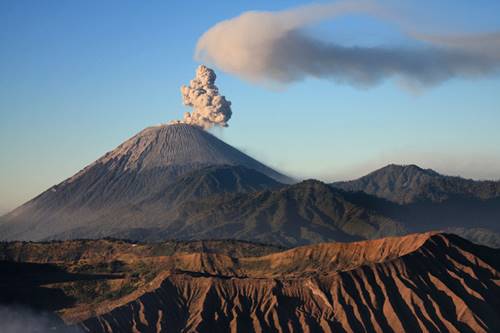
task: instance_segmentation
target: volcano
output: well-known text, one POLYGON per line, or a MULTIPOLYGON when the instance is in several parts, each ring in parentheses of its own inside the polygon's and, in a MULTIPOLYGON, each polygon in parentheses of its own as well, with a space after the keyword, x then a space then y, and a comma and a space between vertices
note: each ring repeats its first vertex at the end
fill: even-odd
POLYGON ((0 232, 2 239, 40 240, 51 236, 80 228, 90 223, 99 224, 114 223, 121 224, 126 223, 136 225, 144 220, 133 219, 133 213, 138 204, 166 190, 180 177, 191 172, 212 166, 240 166, 259 173, 257 188, 267 183, 272 187, 279 183, 291 183, 292 179, 268 167, 224 142, 201 128, 184 124, 174 124, 148 127, 68 179, 46 191, 3 217, 0 232), (110 216, 126 219, 107 222, 110 216))

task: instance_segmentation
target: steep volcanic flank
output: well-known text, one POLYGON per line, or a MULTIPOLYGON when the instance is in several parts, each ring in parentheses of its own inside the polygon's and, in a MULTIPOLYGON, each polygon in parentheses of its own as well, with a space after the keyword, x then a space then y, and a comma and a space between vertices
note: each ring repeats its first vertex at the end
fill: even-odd
POLYGON ((173 204, 193 201, 212 196, 231 193, 244 193, 255 192, 270 189, 276 189, 284 186, 284 185, 269 177, 254 170, 239 166, 212 166, 190 172, 180 177, 170 186, 147 199, 144 203, 152 203, 160 201, 166 204, 173 204))
POLYGON ((105 298, 85 298, 77 282, 69 281, 50 284, 50 288, 71 293, 78 302, 59 307, 57 311, 67 323, 77 325, 89 332, 240 332, 244 331, 269 332, 498 332, 500 328, 500 251, 476 245, 452 235, 428 233, 345 244, 337 243, 312 245, 279 252, 273 248, 262 249, 263 255, 257 256, 237 250, 238 244, 206 243, 206 250, 198 251, 187 243, 166 255, 167 246, 159 244, 155 246, 108 241, 93 241, 98 248, 109 248, 104 259, 101 250, 78 252, 79 246, 69 245, 80 241, 40 244, 7 243, 2 248, 13 258, 35 246, 41 251, 46 248, 56 256, 51 260, 67 270, 99 274, 102 282, 104 272, 111 276, 105 280, 114 291, 105 298), (151 270, 156 274, 127 292, 116 291, 116 287, 128 272, 139 272, 151 270), (72 259, 67 258, 58 249, 71 249, 72 259), (121 262, 110 274, 108 263, 121 262))
MULTIPOLYGON (((166 189, 179 177, 189 172, 210 166, 220 166, 224 165, 241 166, 258 172, 277 181, 290 183, 291 179, 269 168, 225 143, 209 133, 196 127, 182 124, 151 127, 144 130, 67 180, 51 188, 32 200, 5 216, 3 224, 0 228, 2 239, 22 239, 39 240, 86 224, 92 220, 105 224, 101 217, 107 215, 121 215, 128 214, 128 209, 166 189)), ((125 223, 137 223, 132 220, 125 223)))

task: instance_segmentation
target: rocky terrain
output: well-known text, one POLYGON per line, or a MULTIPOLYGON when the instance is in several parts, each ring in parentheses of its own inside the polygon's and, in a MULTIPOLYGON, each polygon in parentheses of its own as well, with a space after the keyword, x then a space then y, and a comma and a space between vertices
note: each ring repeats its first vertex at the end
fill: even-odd
POLYGON ((110 240, 88 240, 40 243, 13 242, 1 244, 2 265, 16 269, 3 269, 0 303, 20 304, 56 313, 68 326, 90 332, 212 332, 216 331, 337 332, 371 331, 376 332, 497 332, 500 328, 500 251, 471 243, 454 235, 434 233, 424 233, 400 237, 350 243, 323 243, 286 250, 266 245, 232 241, 174 242, 147 244, 110 240), (28 293, 39 297, 25 297, 28 293))

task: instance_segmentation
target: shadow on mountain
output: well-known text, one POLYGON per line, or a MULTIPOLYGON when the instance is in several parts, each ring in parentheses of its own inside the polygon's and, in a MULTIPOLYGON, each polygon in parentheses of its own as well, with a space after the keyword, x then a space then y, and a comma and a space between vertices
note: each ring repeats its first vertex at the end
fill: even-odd
POLYGON ((407 204, 399 204, 361 191, 355 192, 351 192, 339 190, 343 192, 343 194, 347 200, 355 204, 379 213, 404 222, 405 226, 410 230, 415 231, 420 231, 426 229, 444 229, 450 227, 467 227, 488 228, 493 230, 500 231, 498 222, 500 218, 500 197, 489 199, 481 199, 465 195, 452 195, 447 199, 440 202, 436 202, 429 200, 424 200, 407 204))
POLYGON ((499 220, 500 216, 500 198, 487 199, 483 200, 464 195, 453 195, 447 200, 440 202, 432 202, 428 201, 418 202, 402 206, 402 214, 409 227, 416 231, 422 228, 472 227, 487 228, 500 232, 499 220))
POLYGON ((89 274, 69 273, 65 269, 54 264, 20 262, 0 261, 0 295, 0 304, 5 305, 28 305, 34 309, 49 311, 53 311, 74 305, 74 298, 67 296, 60 288, 51 288, 50 284, 66 282, 98 280, 120 278, 120 275, 112 274, 89 274))

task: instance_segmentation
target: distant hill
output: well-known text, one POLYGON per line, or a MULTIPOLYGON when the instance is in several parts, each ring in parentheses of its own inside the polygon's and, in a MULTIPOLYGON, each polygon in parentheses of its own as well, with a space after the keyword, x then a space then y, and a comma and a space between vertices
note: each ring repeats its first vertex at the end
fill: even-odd
POLYGON ((413 203, 422 201, 441 202, 456 196, 475 198, 485 200, 500 197, 500 181, 478 181, 456 177, 442 175, 430 169, 423 169, 415 165, 399 165, 391 164, 368 174, 355 180, 347 181, 335 182, 330 185, 349 191, 362 191, 401 204, 413 203))
POLYGON ((445 230, 456 233, 473 241, 495 247, 500 247, 500 181, 478 181, 456 177, 442 175, 430 169, 423 169, 414 165, 408 165, 404 166, 391 164, 358 179, 350 181, 331 183, 332 187, 346 190, 345 196, 358 205, 369 208, 381 214, 400 221, 409 232, 417 232, 429 230, 445 230))
MULTIPOLYGON (((274 183, 266 184, 274 186, 265 190, 246 192, 234 192, 206 190, 207 196, 200 196, 198 192, 192 192, 186 184, 198 184, 192 189, 205 188, 207 182, 200 186, 199 179, 213 179, 214 175, 219 174, 219 168, 211 168, 180 178, 181 186, 175 185, 168 191, 143 202, 119 215, 102 216, 97 222, 90 222, 84 227, 76 228, 64 233, 54 235, 48 238, 61 239, 112 237, 130 239, 156 241, 164 239, 235 239, 264 242, 286 246, 293 246, 325 241, 350 241, 398 234, 402 234, 405 230, 397 221, 350 202, 343 197, 342 193, 321 182, 312 180, 289 186, 278 186, 274 183), (127 220, 140 221, 136 224, 126 224, 127 220), (100 224, 101 219, 107 221, 106 225, 100 224), (179 189, 186 191, 179 193, 179 189)), ((224 167, 224 169, 243 170, 239 167, 235 168, 224 167)))

